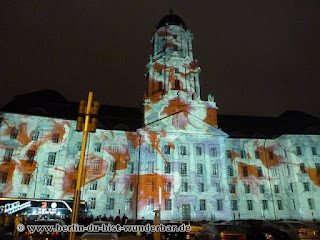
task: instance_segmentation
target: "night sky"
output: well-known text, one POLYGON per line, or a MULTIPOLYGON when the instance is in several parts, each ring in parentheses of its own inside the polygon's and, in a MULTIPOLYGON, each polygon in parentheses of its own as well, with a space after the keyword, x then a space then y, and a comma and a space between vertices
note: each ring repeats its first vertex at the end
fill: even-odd
POLYGON ((201 68, 200 81, 202 92, 202 99, 206 100, 209 92, 214 96, 221 114, 257 115, 262 116, 277 116, 287 110, 299 110, 320 117, 320 0, 276 1, 197 1, 183 0, 179 1, 87 0, 19 0, 1 0, 0 5, 0 73, 1 85, 0 106, 6 105, 14 96, 44 89, 57 90, 70 101, 78 101, 87 98, 89 89, 94 91, 94 98, 103 104, 134 107, 141 107, 146 82, 144 76, 151 51, 150 40, 159 21, 173 8, 173 13, 180 16, 194 35, 193 48, 195 57, 201 68))

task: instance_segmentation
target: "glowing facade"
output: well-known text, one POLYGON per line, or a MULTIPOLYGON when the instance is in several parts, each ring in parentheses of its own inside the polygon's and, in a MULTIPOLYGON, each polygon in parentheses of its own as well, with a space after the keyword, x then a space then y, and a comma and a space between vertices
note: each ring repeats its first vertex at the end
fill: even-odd
MULTIPOLYGON (((148 64, 147 80, 148 85, 144 98, 144 126, 134 132, 98 129, 95 133, 90 134, 85 166, 85 179, 81 198, 87 201, 93 215, 115 215, 124 213, 131 218, 153 218, 153 210, 161 208, 161 218, 174 220, 187 219, 201 220, 243 218, 278 218, 319 219, 320 177, 319 135, 284 135, 271 139, 231 138, 218 128, 217 115, 217 108, 212 96, 208 96, 208 102, 200 99, 199 68, 192 52, 192 34, 186 27, 182 19, 174 15, 168 15, 160 21, 152 41, 153 53, 148 64)), ((73 197, 82 137, 82 133, 75 131, 76 122, 72 120, 8 113, 2 113, 0 132, 0 193, 6 197, 49 198, 54 199, 69 199, 73 197)))

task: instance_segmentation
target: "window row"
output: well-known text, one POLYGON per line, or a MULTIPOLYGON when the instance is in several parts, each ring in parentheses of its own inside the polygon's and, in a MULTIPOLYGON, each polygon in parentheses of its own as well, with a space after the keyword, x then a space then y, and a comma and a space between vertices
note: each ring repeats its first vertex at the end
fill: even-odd
MULTIPOLYGON (((209 156, 216 157, 218 157, 219 156, 218 147, 209 147, 209 156)), ((189 153, 187 145, 181 145, 179 148, 179 154, 183 156, 185 155, 189 155, 189 153)), ((204 155, 204 147, 202 146, 195 146, 195 154, 196 156, 200 156, 204 155)), ((172 147, 169 145, 164 145, 163 150, 164 154, 171 154, 172 152, 172 147)), ((155 149, 153 145, 154 144, 148 144, 148 148, 147 149, 149 153, 155 153, 155 149)))

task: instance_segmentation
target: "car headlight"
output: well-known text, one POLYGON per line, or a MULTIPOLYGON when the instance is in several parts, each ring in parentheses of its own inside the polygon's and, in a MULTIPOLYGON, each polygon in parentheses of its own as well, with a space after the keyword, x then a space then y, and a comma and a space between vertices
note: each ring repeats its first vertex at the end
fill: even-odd
POLYGON ((266 233, 265 236, 267 240, 274 240, 274 237, 271 235, 266 233))

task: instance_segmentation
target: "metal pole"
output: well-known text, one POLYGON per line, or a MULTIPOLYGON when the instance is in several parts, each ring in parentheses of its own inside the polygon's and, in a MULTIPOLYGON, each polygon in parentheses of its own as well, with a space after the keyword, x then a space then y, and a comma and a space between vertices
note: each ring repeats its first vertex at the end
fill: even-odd
MULTIPOLYGON (((83 133, 82 143, 79 164, 77 179, 77 182, 74 196, 72 216, 71 221, 71 225, 77 223, 78 221, 78 215, 80 202, 81 190, 81 185, 83 177, 82 174, 83 170, 84 160, 86 148, 88 133, 90 118, 91 109, 93 96, 93 92, 89 92, 87 105, 85 113, 85 123, 83 133)), ((70 233, 69 240, 74 240, 75 236, 75 232, 71 231, 70 233)))

